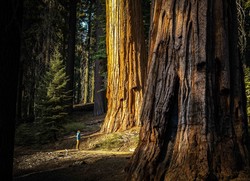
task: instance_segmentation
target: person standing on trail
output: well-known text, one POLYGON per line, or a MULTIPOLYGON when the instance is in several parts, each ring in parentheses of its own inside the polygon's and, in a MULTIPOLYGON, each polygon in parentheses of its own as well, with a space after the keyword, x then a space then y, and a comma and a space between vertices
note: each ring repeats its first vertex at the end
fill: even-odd
POLYGON ((79 150, 80 140, 80 130, 78 130, 76 134, 76 149, 79 150))

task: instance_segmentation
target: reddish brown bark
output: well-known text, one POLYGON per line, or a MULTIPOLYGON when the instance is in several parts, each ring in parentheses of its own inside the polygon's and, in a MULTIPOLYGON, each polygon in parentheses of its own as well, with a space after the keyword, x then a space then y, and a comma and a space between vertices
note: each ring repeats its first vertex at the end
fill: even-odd
POLYGON ((247 179, 250 175, 242 174, 249 165, 249 153, 247 147, 247 132, 246 111, 244 105, 242 70, 237 48, 237 30, 235 1, 177 0, 155 0, 152 4, 153 9, 149 58, 149 75, 142 107, 141 119, 142 123, 139 145, 132 158, 130 167, 128 169, 128 180, 227 180, 238 177, 247 179))
POLYGON ((106 24, 107 40, 108 71, 107 95, 108 103, 108 108, 106 117, 102 129, 103 132, 113 132, 121 130, 125 130, 140 125, 139 119, 139 115, 142 99, 144 83, 146 63, 145 58, 145 50, 143 28, 142 23, 141 4, 141 0, 108 0, 106 3, 107 20, 106 24))

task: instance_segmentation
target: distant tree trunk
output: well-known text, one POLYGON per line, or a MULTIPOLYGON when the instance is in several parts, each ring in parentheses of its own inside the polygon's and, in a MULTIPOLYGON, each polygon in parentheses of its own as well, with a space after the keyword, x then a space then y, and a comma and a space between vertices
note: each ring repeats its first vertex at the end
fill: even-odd
POLYGON ((70 96, 71 96, 71 100, 70 98, 69 103, 70 109, 69 107, 69 112, 71 112, 73 108, 73 99, 74 81, 74 71, 75 53, 75 43, 76 25, 76 14, 77 0, 72 0, 70 1, 69 2, 69 24, 69 30, 68 49, 68 58, 66 62, 66 74, 69 78, 69 80, 67 84, 67 90, 72 92, 71 93, 70 96))
POLYGON ((12 180, 13 158, 14 143, 15 123, 16 109, 18 77, 18 69, 20 57, 20 37, 21 33, 22 11, 22 1, 13 1, 6 1, 1 4, 0 10, 1 18, 0 22, 1 26, 0 31, 1 38, 0 39, 1 45, 0 52, 0 87, 1 91, 0 98, 1 99, 0 104, 1 109, 0 110, 0 170, 0 176, 1 180, 12 180))
POLYGON ((91 70, 92 68, 91 73, 91 95, 90 102, 93 103, 94 103, 94 99, 95 85, 95 64, 93 61, 92 63, 91 70))
POLYGON ((146 63, 145 54, 145 44, 142 19, 141 6, 141 0, 122 0, 118 1, 108 0, 106 4, 107 20, 106 18, 107 45, 108 67, 107 97, 108 101, 108 110, 101 132, 113 132, 121 130, 125 130, 140 125, 139 119, 139 115, 143 93, 145 73, 146 63))
POLYGON ((90 98, 89 82, 90 78, 89 73, 90 75, 90 58, 91 58, 90 54, 91 48, 90 49, 91 43, 91 33, 92 27, 91 29, 92 23, 92 1, 90 0, 89 3, 89 12, 88 17, 89 15, 88 24, 88 33, 87 50, 88 48, 87 53, 87 55, 85 67, 84 88, 84 102, 85 104, 89 102, 90 98))
POLYGON ((106 111, 106 102, 105 91, 103 85, 103 76, 102 78, 100 71, 100 67, 102 66, 101 62, 104 60, 96 60, 95 63, 95 84, 94 101, 94 115, 96 116, 104 114, 106 111))
MULTIPOLYGON (((79 104, 81 100, 81 87, 82 89, 81 82, 81 71, 79 70, 75 70, 76 80, 75 79, 76 84, 74 85, 76 85, 76 89, 75 94, 76 94, 75 96, 76 98, 74 102, 75 104, 79 104)), ((79 57, 78 60, 78 65, 76 66, 80 67, 81 63, 81 59, 79 57)))
POLYGON ((85 104, 89 102, 89 60, 87 56, 86 60, 85 67, 84 84, 84 92, 83 103, 85 104))
MULTIPOLYGON (((96 60, 95 61, 95 75, 94 102, 94 115, 96 116, 104 114, 106 111, 106 99, 105 94, 106 92, 104 86, 104 78, 101 74, 103 70, 104 65, 103 67, 104 62, 107 62, 103 59, 99 58, 96 60)), ((105 7, 101 2, 101 0, 96 0, 96 17, 97 15, 96 22, 96 51, 97 53, 100 48, 104 48, 100 46, 101 42, 101 37, 104 36, 104 32, 102 28, 102 23, 105 23, 105 20, 104 22, 100 21, 104 18, 101 16, 105 16, 105 7)))
POLYGON ((189 1, 179 0, 159 1, 155 0, 152 5, 153 10, 150 46, 149 56, 151 60, 141 117, 142 125, 139 144, 132 158, 130 167, 128 169, 128 180, 167 180, 171 181, 178 180, 228 180, 235 178, 249 180, 250 175, 243 170, 249 167, 249 151, 247 147, 247 127, 245 102, 243 94, 244 87, 242 69, 237 46, 237 26, 235 1, 221 1, 215 0, 207 1, 203 0, 199 1, 193 0, 189 1))
POLYGON ((23 83, 23 62, 22 58, 20 58, 19 67, 18 79, 17 94, 16 110, 16 124, 20 124, 21 123, 22 115, 22 99, 23 83))

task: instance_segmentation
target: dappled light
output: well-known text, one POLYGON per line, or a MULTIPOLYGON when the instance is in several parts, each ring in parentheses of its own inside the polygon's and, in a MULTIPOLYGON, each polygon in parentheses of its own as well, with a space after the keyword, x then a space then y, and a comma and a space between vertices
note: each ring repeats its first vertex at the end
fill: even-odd
MULTIPOLYGON (((124 169, 128 162, 138 143, 139 137, 139 127, 131 129, 126 131, 109 134, 105 134, 99 133, 100 127, 104 120, 104 116, 99 116, 93 117, 91 111, 85 111, 84 113, 76 112, 70 117, 75 122, 66 123, 65 127, 67 131, 62 139, 53 143, 42 145, 35 144, 32 146, 16 146, 14 156, 14 164, 13 162, 14 170, 14 181, 31 180, 38 176, 37 180, 47 177, 47 180, 59 179, 63 175, 67 178, 86 179, 94 178, 96 180, 101 177, 107 180, 114 177, 114 180, 123 178, 125 174, 124 169), (75 149, 76 141, 76 136, 74 129, 79 128, 81 133, 79 150, 75 149), (110 173, 112 169, 114 173, 110 173), (93 170, 89 170, 91 167, 93 170), (96 170, 100 170, 97 173, 96 170)), ((20 130, 16 136, 20 136, 22 130, 20 130)), ((26 134, 27 137, 31 136, 26 134)), ((25 142, 19 142, 23 144, 25 142)))

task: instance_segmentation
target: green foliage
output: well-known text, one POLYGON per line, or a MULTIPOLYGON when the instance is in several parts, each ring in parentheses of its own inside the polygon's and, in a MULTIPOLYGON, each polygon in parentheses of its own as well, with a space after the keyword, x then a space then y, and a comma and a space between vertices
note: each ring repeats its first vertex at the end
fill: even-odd
POLYGON ((244 63, 248 66, 250 66, 250 42, 249 44, 250 40, 250 0, 247 0, 246 2, 245 0, 244 9, 245 20, 244 27, 246 35, 246 44, 245 57, 245 61, 244 63))
POLYGON ((122 135, 118 134, 108 134, 105 139, 104 139, 99 143, 95 145, 96 149, 111 150, 111 149, 121 147, 124 143, 124 139, 123 141, 122 135))
POLYGON ((67 115, 67 106, 68 108, 67 102, 69 99, 69 92, 66 92, 66 86, 68 79, 66 75, 65 67, 58 51, 55 52, 51 61, 49 68, 42 79, 38 88, 37 87, 37 92, 35 102, 35 118, 37 123, 39 123, 41 129, 39 133, 41 140, 39 141, 43 142, 49 140, 53 141, 57 140, 58 133, 63 129, 62 124, 64 120, 67 115))
POLYGON ((94 22, 95 22, 94 29, 96 35, 95 39, 96 37, 96 51, 94 52, 93 59, 97 60, 97 59, 105 61, 107 59, 106 50, 106 15, 105 0, 99 0, 99 4, 95 4, 94 13, 95 11, 94 22))
POLYGON ((246 67, 244 70, 245 76, 245 86, 246 90, 247 104, 247 114, 250 118, 250 67, 246 67))
POLYGON ((250 7, 250 0, 246 0, 245 3, 244 7, 245 5, 245 9, 250 7))
POLYGON ((63 125, 64 129, 64 133, 65 135, 69 134, 73 132, 76 132, 79 128, 79 130, 83 130, 85 128, 85 124, 84 124, 80 122, 69 122, 71 123, 67 123, 63 125))
POLYGON ((36 90, 37 83, 40 79, 41 75, 45 74, 46 69, 51 58, 51 54, 55 47, 60 47, 60 52, 64 55, 63 57, 67 58, 68 53, 65 45, 68 41, 68 31, 69 33, 68 20, 69 10, 68 5, 68 1, 62 0, 59 1, 55 0, 41 0, 37 1, 23 0, 23 13, 22 28, 21 32, 22 36, 20 67, 21 67, 20 72, 19 82, 22 83, 19 94, 21 95, 19 99, 17 104, 18 110, 17 110, 20 123, 29 120, 33 120, 34 114, 34 94, 36 90))
MULTIPOLYGON (((96 42, 97 44, 97 50, 93 56, 93 59, 97 60, 97 59, 105 61, 107 59, 106 50, 106 37, 104 36, 100 36, 100 39, 96 42)), ((104 28, 103 31, 105 31, 104 28)), ((105 25, 105 22, 104 23, 105 25)))
POLYGON ((95 140, 90 141, 91 145, 90 143, 89 146, 86 146, 90 149, 103 150, 115 150, 117 151, 121 149, 126 147, 126 149, 130 148, 134 148, 133 149, 137 147, 139 139, 139 134, 137 133, 121 132, 119 133, 114 133, 108 134, 95 140))

